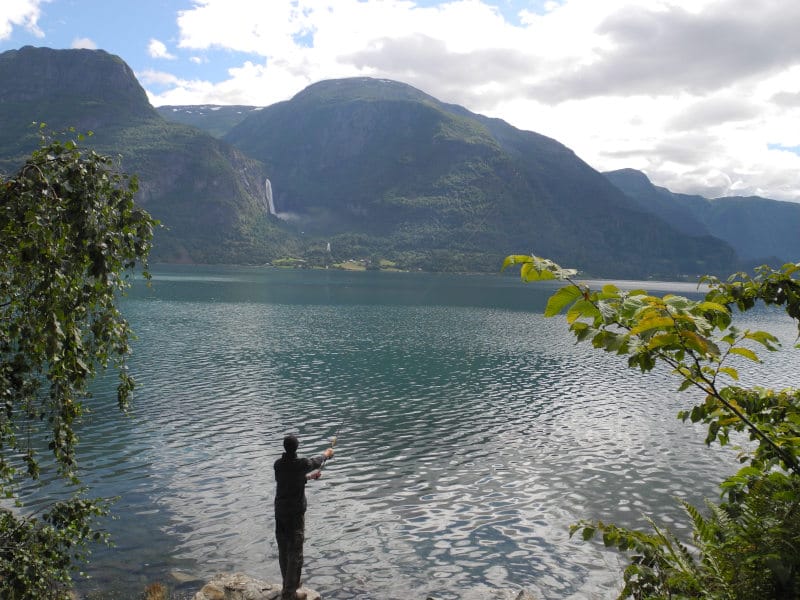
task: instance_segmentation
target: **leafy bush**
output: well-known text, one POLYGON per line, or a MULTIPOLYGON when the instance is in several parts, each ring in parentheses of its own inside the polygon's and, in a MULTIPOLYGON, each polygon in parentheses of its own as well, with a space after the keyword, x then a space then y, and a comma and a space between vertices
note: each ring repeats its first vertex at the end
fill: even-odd
POLYGON ((745 466, 721 483, 722 503, 707 502, 707 515, 683 502, 693 533, 692 541, 684 540, 648 519, 652 532, 636 531, 600 522, 582 521, 571 527, 571 535, 580 530, 585 541, 600 535, 605 545, 628 553, 630 561, 624 572, 624 585, 618 598, 651 599, 669 598, 762 599, 790 599, 800 595, 800 389, 773 390, 760 387, 746 388, 723 383, 739 381, 738 371, 729 364, 733 355, 760 362, 754 348, 760 346, 769 351, 777 349, 779 341, 769 332, 742 330, 733 325, 732 310, 748 311, 761 302, 782 307, 800 328, 800 264, 787 264, 777 270, 762 265, 753 276, 738 272, 723 282, 714 276, 701 279, 710 287, 703 300, 696 301, 670 294, 658 298, 640 290, 626 292, 610 284, 597 291, 573 280, 576 272, 536 256, 513 255, 506 258, 503 268, 520 263, 523 281, 559 279, 569 282, 550 297, 544 315, 554 316, 564 312, 577 341, 589 341, 596 348, 627 357, 628 366, 649 372, 658 362, 667 364, 680 381, 679 389, 699 391, 702 401, 678 417, 707 425, 706 444, 728 445, 732 432, 745 432, 754 444, 739 450, 739 459, 745 466))
POLYGON ((134 386, 125 364, 132 332, 115 303, 130 285, 129 272, 149 254, 155 221, 132 202, 138 183, 117 171, 111 158, 80 149, 76 140, 48 140, 43 135, 41 144, 14 176, 0 181, 0 407, 0 494, 17 501, 15 510, 0 509, 0 597, 14 599, 66 598, 73 563, 86 557, 86 542, 105 537, 95 529, 96 519, 108 511, 108 501, 84 499, 80 491, 67 500, 55 503, 38 516, 22 511, 18 495, 20 481, 39 478, 41 461, 47 461, 68 485, 76 486, 76 427, 83 413, 82 401, 88 394, 88 385, 98 370, 113 366, 119 373, 117 404, 124 410, 134 386), (45 439, 49 452, 42 453, 39 441, 45 439))

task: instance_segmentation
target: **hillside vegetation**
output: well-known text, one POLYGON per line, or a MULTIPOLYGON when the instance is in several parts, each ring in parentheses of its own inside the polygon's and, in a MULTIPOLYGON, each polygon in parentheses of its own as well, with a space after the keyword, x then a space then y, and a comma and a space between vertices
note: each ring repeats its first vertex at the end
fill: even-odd
POLYGON ((44 121, 48 130, 60 131, 73 127, 79 132, 94 131, 87 143, 102 153, 121 156, 121 170, 138 175, 140 189, 135 199, 165 226, 156 232, 152 260, 209 263, 263 263, 297 250, 293 234, 286 232, 274 218, 270 219, 265 208, 263 166, 227 144, 198 129, 166 121, 153 108, 131 70, 120 58, 99 50, 54 50, 43 48, 26 47, 0 54, 0 169, 11 173, 38 142, 39 128, 30 124, 44 121))
POLYGON ((623 191, 643 209, 661 217, 675 227, 688 233, 709 233, 733 246, 746 266, 770 263, 775 265, 800 260, 800 204, 772 200, 759 197, 725 197, 709 199, 696 195, 678 194, 652 184, 645 174, 630 168, 606 173, 606 177, 623 191))
POLYGON ((636 178, 603 176, 557 141, 443 102, 401 82, 364 78, 323 81, 310 86, 290 100, 267 107, 152 107, 130 68, 120 58, 99 50, 56 50, 26 47, 0 54, 0 170, 12 172, 37 143, 35 120, 56 131, 74 126, 78 132, 95 131, 90 141, 100 152, 121 155, 121 168, 139 176, 138 202, 166 226, 157 232, 152 257, 154 261, 329 266, 354 258, 370 267, 497 272, 504 256, 524 248, 585 268, 588 275, 612 277, 692 277, 704 273, 726 273, 757 257, 790 257, 796 246, 783 243, 794 227, 794 208, 763 199, 689 200, 637 179, 638 192, 625 185, 636 178), (269 179, 276 215, 270 214, 265 180, 269 179), (776 220, 762 216, 785 210, 776 220))
POLYGON ((454 105, 447 105, 410 86, 387 80, 357 78, 316 83, 289 100, 253 113, 224 136, 226 140, 265 164, 272 183, 277 211, 302 226, 303 230, 331 242, 332 252, 342 254, 366 253, 388 258, 407 268, 441 268, 445 264, 458 269, 497 270, 504 255, 519 247, 544 248, 561 260, 580 263, 593 273, 619 277, 666 276, 722 271, 734 265, 736 255, 729 245, 710 236, 689 236, 674 229, 657 217, 645 211, 562 144, 538 134, 518 130, 500 120, 485 118, 454 105))

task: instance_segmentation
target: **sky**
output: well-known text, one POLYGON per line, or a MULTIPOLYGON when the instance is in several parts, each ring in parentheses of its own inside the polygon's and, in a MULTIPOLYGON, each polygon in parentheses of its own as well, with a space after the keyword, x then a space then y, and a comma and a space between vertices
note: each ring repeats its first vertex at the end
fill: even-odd
POLYGON ((800 201, 800 0, 135 0, 0 0, 0 51, 33 46, 101 49, 120 56, 133 70, 154 105, 237 104, 264 106, 288 99, 315 81, 365 75, 405 82, 441 100, 559 140, 598 171, 632 168, 645 172, 655 184, 680 193, 697 193, 707 197, 756 195, 781 200, 800 201))

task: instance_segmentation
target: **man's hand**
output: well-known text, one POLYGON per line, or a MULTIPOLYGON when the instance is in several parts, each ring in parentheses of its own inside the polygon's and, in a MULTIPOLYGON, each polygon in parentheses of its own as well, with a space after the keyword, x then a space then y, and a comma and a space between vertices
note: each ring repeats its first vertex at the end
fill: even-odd
POLYGON ((307 479, 311 480, 311 479, 315 480, 319 479, 322 475, 321 471, 317 470, 316 470, 307 475, 307 479))
POLYGON ((326 459, 330 459, 334 454, 334 450, 333 448, 329 448, 327 449, 326 449, 324 453, 323 453, 326 459))

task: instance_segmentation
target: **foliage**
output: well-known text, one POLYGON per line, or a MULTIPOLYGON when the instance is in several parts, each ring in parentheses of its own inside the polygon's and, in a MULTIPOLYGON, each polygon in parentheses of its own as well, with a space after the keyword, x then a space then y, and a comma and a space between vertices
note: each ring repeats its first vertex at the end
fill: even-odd
POLYGON ((65 501, 56 503, 39 518, 19 518, 7 510, 0 510, 0 572, 3 578, 0 587, 1 596, 10 600, 44 598, 68 599, 73 597, 68 593, 72 565, 85 561, 88 557, 87 542, 107 541, 107 535, 97 528, 96 519, 108 513, 108 502, 103 500, 91 500, 75 497, 65 501))
POLYGON ((739 459, 745 466, 721 483, 723 503, 706 505, 710 515, 704 517, 698 509, 683 503, 694 532, 692 543, 696 551, 649 519, 653 532, 632 531, 611 524, 582 521, 572 527, 572 534, 580 530, 585 540, 601 534, 604 544, 631 553, 620 598, 797 598, 800 588, 800 389, 773 390, 760 387, 745 388, 735 385, 740 375, 730 362, 734 356, 760 363, 756 349, 776 350, 780 343, 771 333, 737 328, 733 323, 732 308, 745 312, 760 302, 781 307, 800 326, 800 264, 787 264, 776 270, 762 265, 753 276, 739 272, 724 281, 712 276, 702 278, 709 290, 699 302, 671 294, 659 298, 640 290, 624 291, 610 284, 597 291, 572 279, 576 273, 537 256, 513 255, 506 258, 502 269, 519 263, 523 281, 559 279, 569 282, 550 297, 545 310, 546 317, 563 313, 577 340, 628 358, 628 366, 647 371, 664 362, 680 381, 679 389, 699 391, 703 400, 678 417, 707 425, 706 444, 729 445, 732 432, 745 432, 753 443, 739 450, 739 459))
POLYGON ((203 131, 164 120, 151 105, 131 70, 120 58, 99 50, 61 50, 27 47, 19 50, 0 53, 0 85, 3 91, 3 109, 0 113, 0 173, 12 175, 38 145, 37 131, 29 125, 33 120, 43 120, 57 129, 76 124, 81 131, 93 130, 97 133, 82 143, 104 155, 121 156, 121 169, 138 176, 137 202, 165 225, 155 232, 156 239, 150 259, 154 261, 231 264, 264 264, 277 257, 298 252, 300 237, 268 214, 264 205, 264 180, 268 175, 263 166, 203 131))
MULTIPOLYGON (((42 460, 52 465, 68 484, 76 484, 76 426, 84 411, 82 400, 88 396, 88 385, 98 370, 113 366, 119 371, 117 401, 121 409, 126 408, 134 383, 125 368, 132 333, 115 302, 131 284, 130 273, 138 262, 146 261, 156 221, 132 202, 138 183, 115 170, 114 160, 77 146, 83 135, 74 140, 48 139, 43 135, 41 144, 14 176, 0 181, 0 453, 0 490, 6 498, 14 499, 22 480, 39 478, 42 460), (40 451, 44 439, 48 452, 40 451)), ((71 560, 82 557, 83 543, 98 536, 91 527, 94 518, 106 512, 107 502, 75 498, 54 504, 39 518, 4 509, 0 517, 1 552, 0 596, 14 598, 60 597, 56 584, 68 582, 71 560)))

